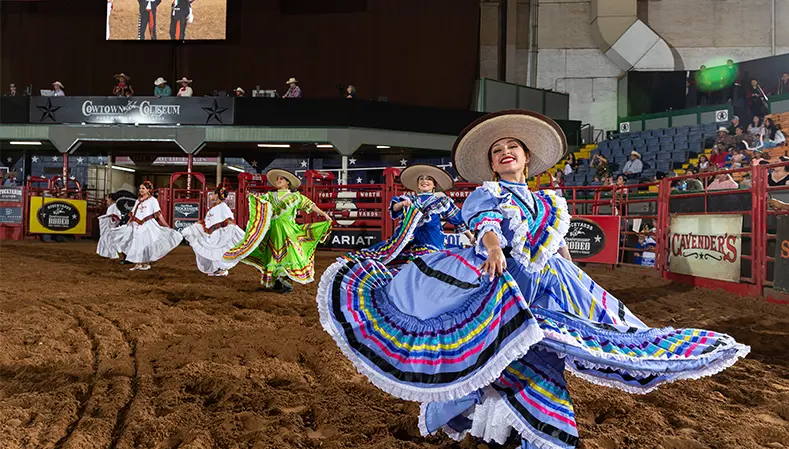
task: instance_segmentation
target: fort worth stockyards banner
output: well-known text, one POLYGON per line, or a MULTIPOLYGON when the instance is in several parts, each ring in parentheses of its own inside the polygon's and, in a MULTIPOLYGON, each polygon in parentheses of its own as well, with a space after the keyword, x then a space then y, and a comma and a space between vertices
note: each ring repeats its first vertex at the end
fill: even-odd
POLYGON ((86 233, 87 213, 87 202, 83 200, 77 200, 37 197, 30 197, 29 229, 30 233, 47 234, 73 234, 80 235, 86 233))
POLYGON ((741 260, 741 232, 743 219, 741 215, 675 215, 671 217, 669 240, 669 271, 694 276, 734 282, 740 282, 741 260))
POLYGON ((588 262, 610 264, 616 264, 618 260, 620 221, 620 216, 573 216, 565 240, 573 260, 588 262))
POLYGON ((30 103, 30 123, 74 123, 113 124, 228 125, 233 124, 233 99, 228 97, 105 97, 32 97, 30 103))

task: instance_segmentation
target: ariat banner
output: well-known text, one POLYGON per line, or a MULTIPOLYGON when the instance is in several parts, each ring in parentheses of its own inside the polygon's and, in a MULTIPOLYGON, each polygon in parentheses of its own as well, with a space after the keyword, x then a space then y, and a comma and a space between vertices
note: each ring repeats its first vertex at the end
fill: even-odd
POLYGON ((671 217, 669 240, 669 271, 694 276, 734 282, 740 282, 741 243, 742 244, 741 232, 743 219, 742 215, 675 215, 671 217))
POLYGON ((44 234, 69 234, 80 235, 86 233, 87 211, 87 202, 83 200, 77 200, 41 197, 31 197, 29 213, 29 229, 31 233, 44 234))

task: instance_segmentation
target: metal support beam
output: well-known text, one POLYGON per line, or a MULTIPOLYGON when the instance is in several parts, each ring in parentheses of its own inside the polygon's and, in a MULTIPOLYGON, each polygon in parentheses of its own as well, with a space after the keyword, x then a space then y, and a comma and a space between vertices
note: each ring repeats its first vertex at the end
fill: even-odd
POLYGON ((217 155, 216 162, 216 187, 220 186, 222 182, 222 175, 223 169, 222 154, 220 151, 217 155))

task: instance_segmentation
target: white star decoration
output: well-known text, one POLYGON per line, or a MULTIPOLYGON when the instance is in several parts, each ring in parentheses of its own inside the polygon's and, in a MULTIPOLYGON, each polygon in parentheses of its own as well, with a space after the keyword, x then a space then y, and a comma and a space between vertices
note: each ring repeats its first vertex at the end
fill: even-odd
POLYGON ((600 243, 602 239, 603 238, 599 235, 596 235, 594 239, 596 243, 600 243))
POLYGON ((370 179, 369 182, 369 184, 375 184, 375 180, 374 179, 370 179))
POLYGON ((407 159, 401 159, 400 161, 400 165, 405 166, 407 163, 407 159))
POLYGON ((350 160, 348 161, 350 165, 355 165, 356 163, 356 159, 354 158, 350 158, 352 159, 348 159, 350 160))
POLYGON ((84 160, 84 158, 80 157, 77 158, 77 163, 80 164, 82 164, 84 160))
POLYGON ((32 158, 31 159, 33 163, 37 163, 39 158, 36 156, 32 156, 32 158))
POLYGON ((52 156, 52 160, 53 162, 57 162, 58 161, 58 157, 56 156, 52 156))
POLYGON ((75 214, 74 213, 71 217, 76 220, 77 219, 77 215, 75 214))
POLYGON ((356 180, 357 183, 362 183, 363 179, 361 177, 357 177, 356 180))
POLYGON ((8 157, 7 160, 7 161, 9 164, 14 160, 10 157, 8 157))
POLYGON ((302 160, 300 163, 302 168, 306 168, 308 165, 307 161, 306 160, 302 160))
POLYGON ((252 161, 251 161, 250 165, 253 167, 257 167, 257 162, 258 161, 254 160, 252 161))

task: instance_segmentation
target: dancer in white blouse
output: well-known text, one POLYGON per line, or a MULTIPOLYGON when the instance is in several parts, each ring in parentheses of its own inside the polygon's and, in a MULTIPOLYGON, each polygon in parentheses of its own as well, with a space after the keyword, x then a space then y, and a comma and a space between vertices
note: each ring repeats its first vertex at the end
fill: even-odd
POLYGON ((118 250, 125 256, 125 260, 136 264, 131 270, 139 270, 144 271, 152 269, 150 263, 162 258, 179 245, 183 238, 181 234, 168 226, 161 213, 161 209, 158 200, 153 196, 154 188, 151 182, 145 180, 139 187, 139 197, 132 210, 128 224, 112 230, 111 233, 113 241, 118 250))
POLYGON ((210 196, 212 205, 204 219, 182 230, 183 235, 195 252, 198 269, 209 276, 228 276, 228 270, 234 267, 240 260, 228 261, 223 259, 224 253, 232 248, 244 238, 245 232, 235 224, 233 212, 225 202, 227 195, 227 190, 223 188, 217 188, 210 196))
POLYGON ((108 205, 106 213, 98 217, 99 221, 100 237, 97 248, 97 254, 106 258, 115 259, 119 258, 118 250, 114 247, 114 243, 111 237, 111 230, 120 226, 122 215, 117 206, 114 194, 106 194, 105 199, 108 205))

